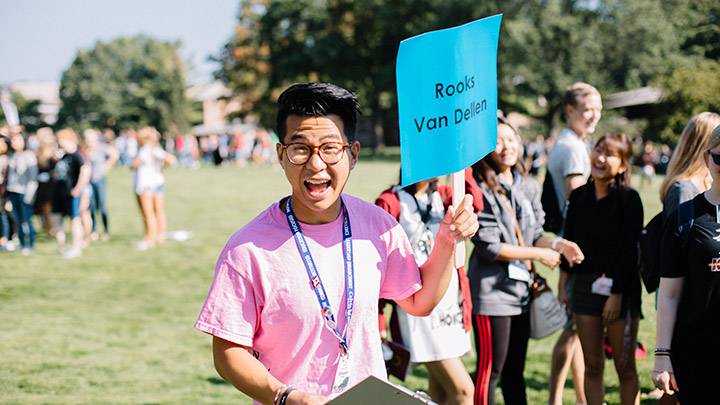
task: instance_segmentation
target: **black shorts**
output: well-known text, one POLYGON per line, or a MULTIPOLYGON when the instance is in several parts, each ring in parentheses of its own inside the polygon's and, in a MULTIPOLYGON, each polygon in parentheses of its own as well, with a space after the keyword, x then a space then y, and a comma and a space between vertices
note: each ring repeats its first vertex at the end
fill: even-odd
MULTIPOLYGON (((580 273, 573 276, 572 289, 570 300, 571 311, 576 314, 596 316, 601 317, 605 303, 609 297, 592 293, 592 284, 599 277, 595 274, 585 273, 580 273)), ((642 317, 640 305, 638 303, 630 302, 624 295, 621 306, 621 316, 625 316, 629 310, 631 318, 642 317)))
POLYGON ((72 208, 72 197, 67 188, 62 185, 57 185, 54 189, 52 195, 52 213, 57 214, 64 216, 70 216, 72 208))

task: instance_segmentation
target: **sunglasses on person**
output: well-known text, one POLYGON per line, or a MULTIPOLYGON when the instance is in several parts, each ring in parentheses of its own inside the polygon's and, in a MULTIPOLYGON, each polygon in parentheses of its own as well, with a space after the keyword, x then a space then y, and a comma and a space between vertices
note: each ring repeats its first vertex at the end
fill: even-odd
POLYGON ((716 165, 720 165, 720 153, 714 153, 709 150, 706 152, 709 154, 713 161, 716 165))

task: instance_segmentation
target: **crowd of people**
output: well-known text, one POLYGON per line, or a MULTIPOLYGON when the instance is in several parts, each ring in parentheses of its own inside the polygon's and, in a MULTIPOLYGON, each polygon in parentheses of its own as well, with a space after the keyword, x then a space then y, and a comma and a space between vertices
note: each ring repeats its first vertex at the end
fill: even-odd
MULTIPOLYGON (((642 137, 637 136, 632 139, 633 151, 631 163, 637 171, 640 176, 640 188, 650 185, 655 175, 666 175, 673 152, 672 147, 665 143, 658 144, 650 141, 643 141, 642 137)), ((557 140, 557 136, 550 136, 546 137, 538 133, 534 139, 525 138, 522 142, 523 146, 523 163, 527 170, 528 174, 536 177, 542 175, 542 170, 547 163, 548 154, 557 140)))
MULTIPOLYGON (((395 353, 383 351, 381 341, 389 339, 406 350, 412 363, 427 365, 429 395, 440 404, 494 404, 498 385, 507 404, 527 404, 524 370, 532 321, 533 289, 540 269, 560 269, 558 300, 566 306, 568 320, 553 349, 548 404, 561 404, 565 380, 571 367, 577 404, 603 405, 605 355, 610 354, 619 380, 621 404, 640 404, 640 390, 636 359, 637 336, 641 323, 641 264, 637 249, 643 232, 643 206, 638 192, 631 185, 634 141, 627 134, 610 131, 590 141, 603 112, 600 91, 587 83, 575 83, 566 90, 563 110, 566 124, 547 155, 547 169, 542 186, 531 175, 535 158, 526 168, 519 131, 499 113, 496 149, 465 172, 465 199, 457 207, 450 204, 451 189, 434 179, 403 187, 396 185, 380 193, 375 206, 342 192, 358 157, 359 146, 354 137, 359 101, 351 92, 326 82, 291 85, 278 99, 277 132, 282 138, 276 150, 292 194, 271 206, 230 238, 218 259, 215 276, 195 327, 213 336, 213 355, 219 375, 258 402, 277 404, 322 404, 370 375, 386 379, 385 362, 395 353), (474 245, 467 270, 455 267, 451 246, 468 237, 474 245), (474 330, 476 361, 474 384, 459 359, 471 350, 469 330, 474 330), (389 301, 394 309, 388 334, 383 307, 389 301)), ((668 221, 663 227, 655 365, 652 378, 664 403, 701 404, 713 397, 712 375, 702 365, 720 356, 708 349, 719 336, 720 239, 717 235, 720 212, 720 115, 704 112, 690 119, 670 160, 661 194, 668 221), (689 212, 689 222, 676 212, 689 212)))
MULTIPOLYGON (((175 156, 180 166, 195 168, 205 165, 213 165, 217 166, 231 164, 243 167, 248 164, 271 164, 277 161, 273 148, 277 141, 277 137, 274 132, 250 125, 246 125, 239 129, 204 135, 181 134, 162 136, 159 141, 160 145, 166 152, 175 156)), ((106 129, 106 138, 113 138, 115 146, 119 154, 119 165, 129 167, 138 151, 140 139, 138 130, 132 129, 122 129, 116 138, 112 130, 106 129)))
MULTIPOLYGON (((81 256, 83 251, 95 241, 106 241, 110 239, 110 224, 107 199, 107 174, 120 158, 114 143, 113 131, 84 130, 82 135, 68 128, 55 132, 49 128, 42 128, 28 136, 20 129, 4 127, 0 132, 0 251, 18 250, 24 255, 32 255, 37 234, 33 219, 36 214, 43 231, 56 240, 58 251, 63 257, 70 259, 81 256), (69 220, 70 239, 66 234, 66 219, 69 220)), ((163 239, 165 217, 162 201, 163 184, 162 165, 173 163, 174 158, 158 147, 159 134, 152 127, 138 130, 139 148, 130 164, 135 171, 135 189, 145 228, 145 236, 137 245, 142 250, 163 239)))
POLYGON ((59 252, 66 258, 76 258, 94 241, 107 241, 110 237, 106 175, 116 165, 129 168, 134 172, 133 185, 144 229, 143 238, 136 243, 139 250, 146 250, 164 241, 166 229, 163 168, 170 165, 194 168, 204 165, 234 164, 240 166, 248 164, 274 164, 277 160, 273 149, 275 133, 249 125, 231 135, 224 134, 163 136, 152 127, 122 130, 117 134, 111 129, 88 129, 79 134, 70 128, 54 131, 47 126, 32 133, 25 133, 22 127, 0 127, 0 252, 19 250, 25 256, 33 253, 37 233, 35 223, 48 235, 57 240, 59 252), (70 236, 68 241, 64 219, 68 217, 70 236))
POLYGON ((451 203, 452 189, 436 178, 405 186, 395 185, 381 192, 374 205, 342 192, 360 152, 354 137, 360 103, 353 93, 329 83, 294 84, 279 97, 276 134, 263 130, 208 137, 180 136, 163 139, 154 127, 122 131, 117 138, 112 130, 53 130, 45 127, 28 136, 16 128, 0 129, 0 250, 18 250, 25 255, 33 254, 36 235, 34 215, 65 258, 77 258, 93 242, 110 238, 106 175, 116 163, 133 169, 133 187, 145 231, 136 248, 144 251, 164 242, 166 228, 163 168, 177 164, 192 166, 199 160, 218 165, 227 162, 279 162, 289 182, 291 195, 274 204, 231 237, 217 261, 215 277, 195 327, 213 336, 213 356, 220 375, 256 401, 273 404, 324 403, 370 375, 385 379, 388 356, 381 343, 390 341, 407 352, 411 363, 428 367, 428 392, 438 404, 494 404, 498 386, 506 404, 528 404, 524 374, 532 320, 533 288, 541 271, 560 271, 557 298, 567 311, 567 321, 554 345, 550 370, 548 405, 562 404, 563 388, 571 369, 576 404, 603 405, 605 356, 609 353, 618 377, 621 404, 640 404, 640 390, 636 359, 637 336, 642 320, 640 243, 644 224, 643 203, 630 182, 634 164, 651 177, 659 167, 666 172, 659 196, 663 205, 657 316, 657 336, 652 377, 664 404, 697 404, 713 396, 712 376, 701 371, 706 362, 720 359, 720 355, 707 350, 720 335, 720 277, 720 115, 706 111, 689 119, 674 152, 663 144, 658 154, 651 144, 634 141, 627 133, 609 132, 590 140, 602 116, 602 96, 594 86, 579 82, 567 87, 563 103, 564 129, 549 142, 539 135, 524 147, 519 130, 498 112, 496 149, 465 171, 465 199, 455 207, 451 203), (454 253, 457 242, 469 239, 474 244, 467 269, 455 266, 454 253), (475 350, 475 382, 468 374, 460 358, 475 350), (392 306, 389 333, 384 315, 386 303, 392 306), (70 239, 66 237, 64 218, 69 218, 70 239), (536 178, 546 168, 542 185, 536 178))

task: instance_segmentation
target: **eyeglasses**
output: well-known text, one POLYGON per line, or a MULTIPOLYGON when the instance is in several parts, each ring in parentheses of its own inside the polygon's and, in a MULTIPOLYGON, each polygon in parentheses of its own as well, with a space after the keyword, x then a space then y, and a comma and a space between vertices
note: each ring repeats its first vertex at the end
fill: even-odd
POLYGON ((305 165, 311 157, 317 151, 322 161, 328 165, 334 165, 340 161, 346 148, 350 146, 348 143, 336 142, 327 142, 317 146, 313 146, 299 142, 282 145, 288 159, 292 164, 299 165, 305 165))
POLYGON ((716 165, 720 165, 720 153, 713 153, 709 150, 706 152, 709 154, 713 161, 716 165))

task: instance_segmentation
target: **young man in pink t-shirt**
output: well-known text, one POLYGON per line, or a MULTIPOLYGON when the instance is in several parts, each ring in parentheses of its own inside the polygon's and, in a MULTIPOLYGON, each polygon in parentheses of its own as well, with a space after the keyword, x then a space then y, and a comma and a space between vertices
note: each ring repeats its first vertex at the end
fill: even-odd
POLYGON ((469 238, 478 230, 477 219, 472 210, 472 198, 468 195, 457 210, 451 207, 442 222, 430 258, 418 269, 405 233, 393 218, 378 207, 342 192, 357 159, 360 146, 354 139, 359 104, 355 95, 335 85, 322 83, 292 85, 278 99, 277 129, 283 143, 276 145, 277 155, 292 190, 291 195, 272 205, 231 237, 218 259, 213 282, 195 327, 213 336, 213 352, 216 369, 222 377, 258 402, 269 404, 321 404, 371 375, 386 379, 377 323, 377 303, 379 298, 391 299, 412 315, 421 316, 429 314, 445 293, 454 269, 454 248, 457 241, 469 238))

